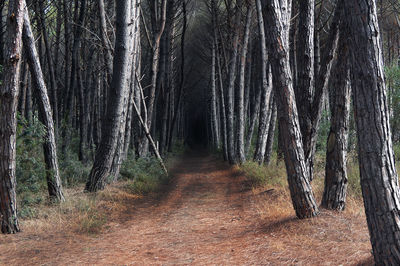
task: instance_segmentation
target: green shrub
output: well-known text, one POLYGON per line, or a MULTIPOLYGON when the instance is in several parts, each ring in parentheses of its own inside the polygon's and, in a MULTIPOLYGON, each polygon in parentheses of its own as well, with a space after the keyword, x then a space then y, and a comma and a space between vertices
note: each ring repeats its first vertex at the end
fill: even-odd
POLYGON ((22 117, 18 115, 17 138, 16 175, 17 179, 17 194, 29 191, 29 192, 36 193, 46 188, 46 183, 45 179, 46 173, 43 154, 43 140, 46 132, 44 127, 35 117, 31 125, 22 117))
POLYGON ((246 177, 249 182, 250 182, 252 186, 274 185, 283 186, 287 185, 286 175, 286 171, 282 161, 278 165, 275 163, 276 159, 274 158, 269 166, 260 165, 256 162, 252 161, 248 161, 241 165, 240 169, 246 177))
POLYGON ((59 161, 60 174, 66 187, 72 187, 82 183, 86 182, 87 179, 90 173, 90 163, 84 164, 80 161, 79 161, 77 153, 71 151, 71 150, 67 149, 67 155, 62 155, 59 161))
POLYGON ((163 171, 156 158, 152 157, 148 158, 141 158, 137 160, 129 159, 122 165, 120 173, 122 177, 126 179, 131 180, 125 187, 132 193, 137 194, 145 194, 156 191, 163 185, 167 184, 169 180, 163 171))

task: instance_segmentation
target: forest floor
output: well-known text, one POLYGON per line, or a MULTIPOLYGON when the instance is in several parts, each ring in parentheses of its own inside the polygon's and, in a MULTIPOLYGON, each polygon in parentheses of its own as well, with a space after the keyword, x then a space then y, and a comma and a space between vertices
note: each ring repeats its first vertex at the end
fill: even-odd
POLYGON ((248 186, 245 178, 238 169, 232 168, 214 156, 202 152, 185 154, 178 162, 172 171, 174 178, 165 190, 158 195, 126 198, 120 201, 126 206, 109 218, 106 228, 100 233, 92 235, 84 234, 71 230, 68 225, 39 228, 25 223, 24 231, 16 235, 0 236, 0 264, 9 265, 79 265, 84 264, 131 265, 178 265, 187 264, 208 265, 212 264, 235 265, 245 264, 268 265, 372 265, 371 247, 364 214, 351 208, 343 213, 323 211, 319 217, 313 219, 299 220, 295 217, 287 191, 279 188, 267 188, 253 189, 248 186))

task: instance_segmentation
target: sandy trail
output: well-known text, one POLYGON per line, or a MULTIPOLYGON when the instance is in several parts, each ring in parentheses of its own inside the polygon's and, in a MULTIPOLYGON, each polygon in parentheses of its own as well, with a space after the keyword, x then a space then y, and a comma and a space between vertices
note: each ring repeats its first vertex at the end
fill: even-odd
POLYGON ((152 199, 136 204, 125 216, 124 222, 112 223, 108 231, 95 237, 82 236, 71 232, 40 234, 24 233, 0 238, 0 264, 15 265, 73 265, 90 264, 123 265, 180 265, 195 264, 200 265, 221 264, 228 265, 249 264, 278 265, 283 264, 324 265, 352 264, 370 260, 370 247, 364 221, 352 220, 344 216, 327 213, 316 219, 300 221, 291 216, 269 221, 261 219, 257 206, 260 197, 243 185, 244 178, 224 163, 212 156, 202 153, 189 154, 183 158, 173 171, 175 178, 168 191, 157 199, 152 199), (327 236, 321 236, 321 229, 328 235, 330 229, 340 233, 331 239, 327 236), (337 247, 339 242, 340 246, 335 251, 332 247, 337 247))

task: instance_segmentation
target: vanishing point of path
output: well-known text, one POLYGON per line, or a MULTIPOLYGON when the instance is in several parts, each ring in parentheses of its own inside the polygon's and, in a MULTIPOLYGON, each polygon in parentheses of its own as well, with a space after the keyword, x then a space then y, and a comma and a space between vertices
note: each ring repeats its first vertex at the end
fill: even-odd
POLYGON ((132 207, 125 222, 111 224, 109 231, 94 237, 77 235, 73 233, 35 234, 10 236, 9 240, 14 242, 15 249, 2 250, 1 242, 8 239, 0 239, 0 264, 15 265, 80 265, 84 264, 127 265, 185 265, 189 264, 204 265, 216 264, 233 265, 243 264, 282 265, 294 264, 311 265, 321 265, 328 260, 334 265, 369 261, 370 257, 368 236, 365 232, 365 221, 361 226, 345 216, 329 214, 324 214, 319 218, 302 221, 295 219, 293 214, 282 218, 278 214, 275 220, 267 221, 261 218, 259 205, 261 197, 273 206, 275 196, 268 193, 256 193, 244 185, 244 178, 236 171, 213 156, 202 153, 185 155, 173 170, 174 179, 168 190, 159 199, 144 200, 132 207), (324 238, 328 238, 329 230, 334 230, 335 234, 334 239, 324 242, 324 238), (361 235, 363 239, 352 239, 361 235), (315 246, 312 241, 321 242, 315 246))

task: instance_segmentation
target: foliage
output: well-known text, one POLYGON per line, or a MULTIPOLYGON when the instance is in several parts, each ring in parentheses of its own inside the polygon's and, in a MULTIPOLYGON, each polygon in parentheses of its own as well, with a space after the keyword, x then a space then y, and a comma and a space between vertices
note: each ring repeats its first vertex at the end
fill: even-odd
POLYGON ((325 154, 328 135, 330 130, 330 113, 328 110, 324 110, 322 114, 320 125, 318 131, 316 149, 317 153, 321 153, 325 154))
POLYGON ((85 182, 90 172, 90 164, 88 163, 84 164, 80 161, 77 153, 73 151, 75 145, 77 145, 73 143, 78 139, 74 138, 72 141, 72 146, 66 149, 66 154, 61 154, 59 160, 60 174, 66 187, 72 187, 85 182))
MULTIPOLYGON (((392 112, 392 114, 400 114, 400 66, 394 64, 394 65, 386 67, 385 70, 386 77, 386 81, 388 88, 389 105, 392 112)), ((400 116, 396 115, 391 115, 391 123, 394 142, 398 142, 400 139, 400 133, 399 135, 400 127, 400 116)))
POLYGON ((283 162, 276 163, 276 158, 274 158, 268 166, 260 165, 256 162, 252 161, 248 161, 241 165, 240 169, 246 177, 247 179, 253 187, 268 185, 287 186, 286 176, 286 172, 285 168, 282 164, 283 162))
POLYGON ((136 194, 146 194, 152 192, 158 191, 161 187, 169 182, 168 178, 163 171, 157 160, 153 156, 148 158, 141 158, 137 160, 132 159, 128 159, 122 166, 120 172, 122 177, 131 181, 125 186, 129 191, 136 194))
POLYGON ((30 124, 22 117, 18 115, 17 137, 16 164, 17 190, 16 190, 19 202, 20 202, 19 216, 31 218, 35 216, 35 212, 31 207, 42 202, 45 198, 41 192, 45 191, 46 187, 45 177, 46 172, 43 155, 42 146, 45 133, 45 127, 35 117, 33 120, 31 124, 30 124))

